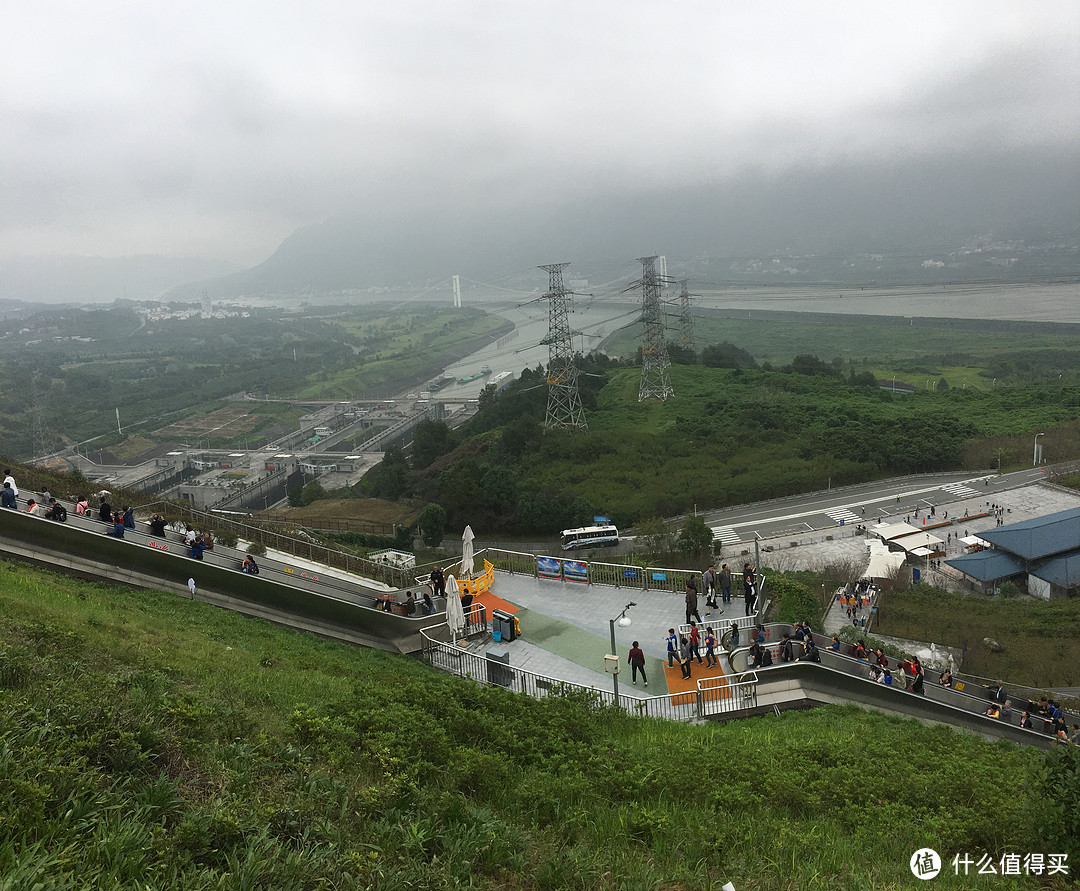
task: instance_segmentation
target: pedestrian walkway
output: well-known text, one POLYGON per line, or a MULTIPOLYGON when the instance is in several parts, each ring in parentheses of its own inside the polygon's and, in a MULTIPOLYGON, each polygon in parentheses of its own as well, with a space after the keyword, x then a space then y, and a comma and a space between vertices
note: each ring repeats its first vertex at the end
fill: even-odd
MULTIPOLYGON (((605 657, 610 651, 610 622, 625 610, 631 626, 616 625, 616 653, 620 665, 619 690, 622 695, 638 698, 694 690, 701 678, 722 677, 722 671, 707 671, 694 661, 691 681, 683 681, 679 667, 666 668, 666 641, 668 628, 677 628, 685 621, 683 594, 541 579, 496 572, 492 593, 502 605, 496 607, 515 614, 521 623, 522 638, 494 643, 490 637, 475 640, 470 648, 481 653, 490 648, 508 651, 511 666, 543 676, 607 692, 613 690, 612 675, 605 671, 605 657), (632 683, 626 654, 635 639, 645 653, 649 687, 632 683)), ((855 534, 856 522, 871 524, 858 516, 852 521, 844 514, 845 526, 784 535, 756 542, 763 569, 796 570, 847 562, 856 580, 868 566, 868 552, 864 534, 855 534)), ((1004 506, 1013 521, 1075 506, 1080 498, 1041 486, 995 492, 990 481, 981 492, 960 483, 941 487, 954 495, 969 495, 963 500, 938 506, 936 520, 944 521, 946 510, 956 536, 994 527, 994 517, 964 518, 987 510, 986 501, 1004 506)), ((756 560, 751 548, 744 557, 735 550, 739 536, 729 527, 717 527, 714 532, 723 532, 724 556, 717 561, 740 565, 745 559, 756 560)), ((821 630, 831 636, 850 623, 843 606, 832 600, 821 630)), ((909 496, 896 505, 894 513, 874 518, 874 522, 894 523, 903 520, 916 507, 909 496)), ((724 621, 744 615, 742 600, 737 594, 723 616, 724 621)), ((851 508, 837 508, 835 512, 855 513, 851 508)))

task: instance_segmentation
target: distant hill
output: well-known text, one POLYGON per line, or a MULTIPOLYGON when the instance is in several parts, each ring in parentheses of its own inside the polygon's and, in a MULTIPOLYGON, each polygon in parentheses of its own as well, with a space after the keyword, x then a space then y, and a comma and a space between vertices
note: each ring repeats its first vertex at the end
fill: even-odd
POLYGON ((456 274, 496 283, 543 263, 573 261, 573 275, 599 282, 634 272, 634 257, 665 253, 670 275, 701 279, 701 270, 736 281, 759 280, 794 282, 868 280, 865 265, 855 269, 849 259, 861 254, 883 254, 880 274, 890 283, 931 283, 961 280, 1023 280, 1078 272, 1077 243, 1080 233, 1080 174, 1071 156, 1030 157, 1015 151, 980 163, 959 155, 932 166, 914 161, 810 168, 774 175, 758 171, 699 187, 671 189, 648 185, 635 193, 552 194, 550 201, 524 208, 480 195, 475 205, 450 204, 428 208, 363 209, 294 231, 264 263, 213 282, 194 281, 169 296, 193 300, 205 286, 214 299, 266 295, 310 295, 406 288, 416 291, 456 274), (979 265, 950 262, 950 256, 976 245, 992 245, 996 253, 979 265), (756 265, 755 258, 781 258, 756 265))

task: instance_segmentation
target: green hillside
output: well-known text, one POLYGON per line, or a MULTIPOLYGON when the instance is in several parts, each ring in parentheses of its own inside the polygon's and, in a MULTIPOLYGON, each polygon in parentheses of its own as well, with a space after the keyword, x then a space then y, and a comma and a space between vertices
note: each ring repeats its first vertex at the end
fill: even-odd
MULTIPOLYGON (((736 889, 925 888, 908 870, 911 853, 928 845, 944 855, 1069 852, 1075 870, 1080 779, 1076 749, 1045 754, 844 707, 716 725, 690 726, 631 718, 571 696, 539 702, 434 673, 414 660, 330 643, 169 595, 86 583, 11 564, 0 566, 0 889, 395 889, 708 889, 732 880, 736 889)), ((1003 889, 1065 886, 997 875, 954 879, 943 873, 940 887, 1003 889)))
POLYGON ((640 368, 620 366, 598 355, 583 360, 580 381, 588 431, 543 430, 547 395, 543 370, 527 371, 505 392, 485 398, 477 415, 452 435, 428 436, 418 428, 410 459, 413 473, 396 488, 380 486, 389 476, 389 467, 375 468, 364 482, 378 495, 396 499, 402 491, 443 505, 452 526, 470 523, 474 529, 548 533, 585 523, 596 513, 605 514, 621 527, 655 516, 667 517, 709 509, 904 474, 965 469, 974 473, 1029 464, 1033 430, 1044 433, 1045 452, 1054 462, 1080 457, 1080 387, 1055 383, 1005 389, 948 388, 894 394, 878 389, 872 374, 843 375, 811 355, 783 370, 671 365, 670 376, 675 395, 665 402, 638 402, 640 368))

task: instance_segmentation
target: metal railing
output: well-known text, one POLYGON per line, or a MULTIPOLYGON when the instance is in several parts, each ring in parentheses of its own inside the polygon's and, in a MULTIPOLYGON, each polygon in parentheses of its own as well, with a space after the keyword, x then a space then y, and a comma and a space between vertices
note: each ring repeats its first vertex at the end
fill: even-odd
POLYGON ((588 567, 588 580, 590 584, 605 585, 617 587, 630 587, 638 589, 644 588, 646 571, 644 567, 628 564, 620 564, 601 562, 589 562, 588 567))
POLYGON ((702 573, 693 570, 675 569, 656 567, 645 567, 645 581, 643 587, 647 590, 653 590, 671 593, 684 593, 688 581, 694 580, 695 587, 702 573))
POLYGON ((198 528, 228 531, 248 541, 258 542, 270 548, 380 581, 395 588, 408 588, 413 584, 412 571, 376 562, 322 545, 312 539, 278 532, 234 518, 199 510, 169 501, 156 501, 142 506, 142 510, 162 513, 171 524, 189 524, 198 528))
MULTIPOLYGON (((699 631, 712 630, 716 636, 721 649, 727 649, 730 645, 731 628, 732 622, 736 624, 740 632, 740 642, 744 645, 749 641, 752 629, 756 627, 759 621, 758 614, 747 616, 730 616, 726 613, 718 618, 706 618, 702 623, 698 625, 699 631)), ((689 634, 690 625, 685 623, 676 626, 679 634, 689 634)), ((767 611, 770 604, 769 599, 760 602, 760 612, 763 616, 767 611)))
MULTIPOLYGON (((500 686, 538 699, 571 693, 587 697, 599 705, 610 706, 616 703, 612 692, 554 678, 501 662, 437 639, 432 635, 445 633, 445 625, 437 625, 421 630, 422 657, 429 666, 486 685, 500 686)), ((737 678, 702 679, 695 690, 642 698, 620 694, 617 705, 633 716, 688 721, 700 720, 707 716, 748 710, 757 706, 757 675, 752 671, 737 678)))
MULTIPOLYGON (((477 552, 474 557, 488 559, 496 571, 557 581, 572 581, 669 593, 684 593, 688 580, 698 584, 701 576, 700 571, 604 562, 591 562, 565 557, 556 557, 489 547, 477 552), (583 572, 566 572, 564 567, 568 563, 583 567, 583 572)), ((425 578, 436 563, 415 567, 412 571, 417 579, 425 578)), ((742 573, 732 573, 733 587, 741 584, 742 573)), ((759 575, 759 604, 765 581, 764 575, 759 575)))
POLYGON ((751 671, 732 677, 706 678, 698 681, 698 693, 702 716, 737 712, 757 708, 757 696, 758 678, 755 672, 751 671))
POLYGON ((512 574, 536 577, 537 573, 537 556, 531 553, 491 548, 485 548, 477 554, 477 558, 482 556, 490 561, 496 570, 512 574))

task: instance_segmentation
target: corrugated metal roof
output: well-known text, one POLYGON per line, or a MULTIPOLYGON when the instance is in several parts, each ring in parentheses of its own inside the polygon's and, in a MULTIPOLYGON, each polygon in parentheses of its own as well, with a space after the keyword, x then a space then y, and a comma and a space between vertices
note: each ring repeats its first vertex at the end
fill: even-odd
POLYGON ((1053 558, 1030 572, 1031 575, 1048 582, 1066 589, 1080 586, 1080 550, 1073 553, 1053 558))
POLYGON ((1080 548, 1080 507, 980 532, 980 536, 1000 549, 1013 553, 1027 560, 1033 560, 1057 554, 1062 554, 1080 548))
POLYGON ((1013 555, 1001 551, 986 550, 944 561, 948 565, 957 569, 966 575, 981 582, 989 582, 1007 578, 1023 573, 1025 569, 1023 562, 1013 555))

